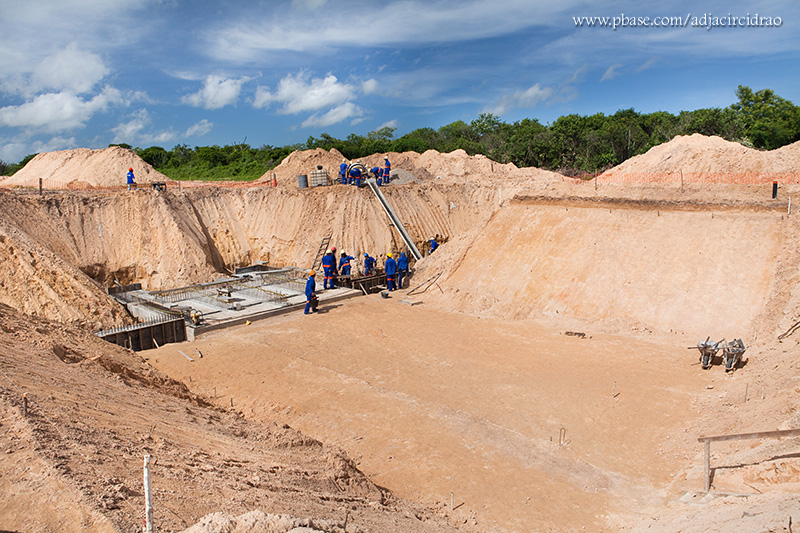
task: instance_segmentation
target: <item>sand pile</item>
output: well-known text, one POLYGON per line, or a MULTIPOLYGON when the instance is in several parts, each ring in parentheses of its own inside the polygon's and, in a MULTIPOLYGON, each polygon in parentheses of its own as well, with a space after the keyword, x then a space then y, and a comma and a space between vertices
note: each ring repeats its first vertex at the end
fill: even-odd
POLYGON ((38 187, 40 177, 45 188, 62 188, 85 189, 91 187, 116 187, 125 186, 128 168, 133 168, 137 183, 144 184, 155 182, 168 182, 172 181, 143 160, 132 150, 116 146, 104 149, 94 150, 84 148, 44 153, 39 154, 12 176, 0 182, 0 186, 9 187, 17 186, 28 187, 38 187))
POLYGON ((701 175, 737 175, 742 179, 741 183, 749 183, 748 178, 755 180, 758 176, 791 173, 795 175, 800 167, 800 141, 772 151, 761 151, 749 148, 735 142, 728 141, 716 136, 709 137, 699 134, 688 136, 677 136, 669 142, 655 146, 644 154, 632 158, 600 175, 599 179, 608 179, 622 175, 635 175, 670 174, 683 172, 684 176, 701 175))
MULTIPOLYGON (((384 157, 388 158, 391 164, 394 176, 397 169, 411 172, 418 181, 434 180, 443 181, 449 184, 488 179, 519 179, 523 180, 540 179, 547 181, 563 180, 563 176, 557 173, 535 168, 517 168, 513 163, 503 164, 495 162, 483 155, 470 156, 463 150, 459 149, 449 153, 441 153, 431 149, 421 154, 414 152, 375 154, 358 159, 367 168, 384 167, 384 157)), ((296 151, 291 154, 275 169, 264 174, 258 181, 270 181, 274 172, 279 179, 285 179, 295 183, 298 175, 310 173, 318 165, 322 165, 333 178, 339 175, 339 167, 344 157, 337 149, 330 150, 316 149, 304 151, 296 151)), ((414 180, 403 176, 405 183, 414 180)))

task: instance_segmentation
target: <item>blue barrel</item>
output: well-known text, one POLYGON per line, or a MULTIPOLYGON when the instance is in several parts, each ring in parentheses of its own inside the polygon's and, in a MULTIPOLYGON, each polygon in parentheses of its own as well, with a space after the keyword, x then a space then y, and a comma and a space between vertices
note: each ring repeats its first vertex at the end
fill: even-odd
POLYGON ((308 176, 306 175, 299 175, 298 178, 299 189, 307 188, 308 186, 308 176))

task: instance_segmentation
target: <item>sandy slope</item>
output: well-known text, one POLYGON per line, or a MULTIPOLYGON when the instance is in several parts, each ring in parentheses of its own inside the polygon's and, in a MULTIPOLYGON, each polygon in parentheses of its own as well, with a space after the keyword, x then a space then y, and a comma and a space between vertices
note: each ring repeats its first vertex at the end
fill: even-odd
POLYGON ((180 530, 200 520, 204 515, 219 511, 241 514, 253 509, 317 520, 320 532, 338 530, 348 514, 348 531, 455 531, 446 520, 420 506, 404 503, 368 480, 342 452, 300 434, 280 423, 249 423, 231 410, 211 408, 207 402, 153 369, 138 356, 78 330, 24 317, 0 304, 0 366, 3 370, 0 418, 4 428, 2 439, 4 459, 0 465, 0 517, 4 529, 26 531, 140 531, 143 508, 142 463, 145 454, 153 455, 152 484, 155 501, 155 520, 159 530, 180 530), (28 418, 21 415, 22 394, 26 394, 29 402, 28 418), (29 512, 41 506, 43 512, 29 512))

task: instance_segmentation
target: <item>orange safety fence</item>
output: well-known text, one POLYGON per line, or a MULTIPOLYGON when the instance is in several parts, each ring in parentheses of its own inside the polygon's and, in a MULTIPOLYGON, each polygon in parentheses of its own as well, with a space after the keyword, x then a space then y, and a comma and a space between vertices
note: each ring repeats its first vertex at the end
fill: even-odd
POLYGON ((592 184, 595 180, 598 185, 607 184, 632 184, 673 185, 677 186, 686 185, 765 185, 777 182, 782 185, 793 184, 800 184, 800 172, 780 172, 776 173, 742 172, 662 172, 658 173, 611 173, 603 174, 582 182, 592 184))
MULTIPOLYGON (((48 178, 42 180, 41 189, 47 191, 127 191, 127 184, 113 185, 114 186, 94 185, 83 181, 69 180, 60 180, 48 178)), ((272 181, 266 181, 260 182, 250 181, 166 181, 166 188, 172 190, 186 188, 210 187, 241 188, 273 187, 272 181)), ((21 189, 26 190, 39 189, 39 184, 32 185, 6 184, 0 183, 0 189, 15 190, 21 189)), ((149 182, 138 182, 134 185, 136 189, 150 190, 154 185, 149 182)))

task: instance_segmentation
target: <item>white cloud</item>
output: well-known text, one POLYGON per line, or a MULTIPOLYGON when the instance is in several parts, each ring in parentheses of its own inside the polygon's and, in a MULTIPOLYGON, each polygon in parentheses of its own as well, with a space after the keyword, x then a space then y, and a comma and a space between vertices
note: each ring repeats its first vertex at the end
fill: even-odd
POLYGON ((167 130, 153 133, 145 131, 150 125, 152 121, 147 109, 142 109, 135 112, 131 115, 131 119, 127 122, 121 123, 112 129, 114 136, 113 142, 117 143, 138 144, 154 144, 163 143, 171 141, 177 137, 175 131, 167 130))
POLYGON ((367 80, 362 83, 362 90, 364 94, 371 94, 376 92, 378 88, 378 81, 372 78, 367 80))
POLYGON ((432 2, 421 0, 409 0, 394 2, 370 2, 326 3, 315 0, 298 0, 294 3, 315 8, 284 12, 278 17, 270 11, 241 18, 223 25, 215 31, 208 32, 210 43, 208 50, 220 59, 248 61, 263 58, 265 52, 283 50, 314 52, 323 52, 337 47, 406 46, 416 47, 429 43, 440 43, 493 37, 536 27, 562 26, 562 21, 569 21, 568 12, 583 0, 569 0, 532 6, 529 0, 504 0, 499 7, 497 0, 443 0, 432 2), (359 31, 357 38, 347 28, 375 28, 375 31, 359 31), (387 24, 403 31, 384 31, 387 24))
POLYGON ((385 122, 376 128, 376 130, 379 130, 383 128, 394 128, 394 129, 398 128, 399 122, 397 119, 394 119, 389 121, 385 122))
POLYGON ((643 64, 636 69, 636 73, 640 73, 648 69, 657 62, 652 58, 648 60, 643 64))
POLYGON ((525 90, 516 91, 512 94, 503 96, 500 101, 491 108, 487 109, 486 111, 496 115, 500 116, 514 109, 523 108, 532 108, 542 102, 546 101, 554 96, 555 90, 549 87, 543 87, 538 83, 525 90))
POLYGON ((197 136, 201 136, 205 135, 211 131, 214 124, 206 119, 203 119, 198 122, 187 129, 185 136, 190 137, 197 136))
POLYGON ((618 69, 623 66, 620 64, 614 64, 609 67, 605 72, 601 78, 601 82, 613 79, 620 75, 618 69))
POLYGON ((138 136, 151 122, 149 114, 144 108, 133 113, 131 120, 127 122, 119 124, 115 127, 112 130, 115 135, 114 140, 115 143, 124 142, 130 143, 135 140, 138 136))
POLYGON ((79 94, 88 92, 108 74, 109 70, 97 54, 80 50, 76 43, 71 43, 64 48, 44 58, 34 70, 31 75, 31 82, 28 89, 33 92, 39 92, 43 90, 60 91, 66 91, 79 94))
POLYGON ((7 106, 0 109, 0 126, 30 128, 37 131, 54 132, 80 128, 98 111, 104 111, 112 104, 122 104, 124 100, 118 90, 107 86, 102 92, 89 100, 85 100, 71 93, 66 92, 56 93, 47 93, 38 96, 31 101, 17 106, 7 106))
POLYGON ((324 127, 341 122, 352 117, 356 118, 363 115, 363 110, 358 106, 351 102, 347 102, 336 107, 321 115, 316 113, 304 121, 301 125, 303 127, 324 127))
POLYGON ((10 163, 17 163, 27 156, 32 154, 72 148, 76 145, 76 139, 73 137, 66 138, 58 136, 45 141, 38 140, 33 142, 27 142, 15 141, 7 142, 3 139, 0 139, 0 160, 10 163))
POLYGON ((276 90, 273 94, 268 87, 258 86, 253 106, 257 108, 265 108, 275 101, 284 105, 279 112, 285 114, 295 114, 303 112, 314 111, 333 106, 339 106, 355 98, 356 92, 353 86, 339 82, 335 76, 330 74, 323 79, 319 78, 310 79, 307 73, 301 72, 296 75, 288 75, 279 82, 276 90))
POLYGON ((292 7, 306 9, 314 10, 319 8, 327 3, 327 0, 292 0, 292 7))
POLYGON ((238 99, 243 84, 251 79, 250 77, 234 78, 226 78, 216 75, 209 75, 205 80, 200 91, 183 97, 181 101, 195 107, 202 107, 210 110, 219 109, 228 105, 235 104, 238 99))
POLYGON ((31 144, 29 153, 39 153, 67 149, 74 147, 76 142, 75 136, 67 138, 59 136, 57 136, 45 141, 36 141, 31 144))

